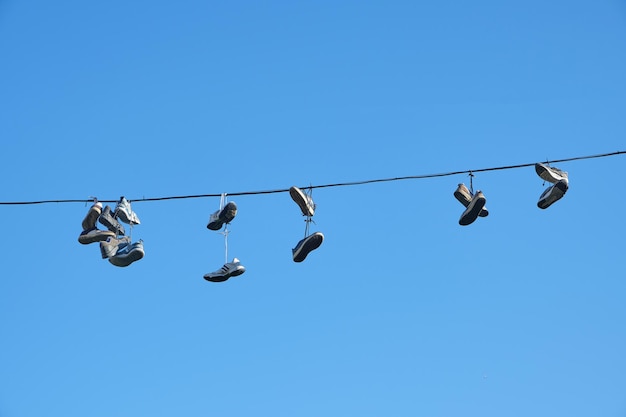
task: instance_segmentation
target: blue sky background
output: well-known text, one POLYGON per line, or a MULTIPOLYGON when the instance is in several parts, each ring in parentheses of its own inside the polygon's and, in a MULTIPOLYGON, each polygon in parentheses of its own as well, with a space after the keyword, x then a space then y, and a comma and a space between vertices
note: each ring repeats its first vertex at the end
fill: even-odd
MULTIPOLYGON (((133 240, 144 239, 146 257, 124 269, 101 259, 98 246, 77 243, 88 203, 0 206, 3 232, 0 296, 0 416, 322 416, 626 416, 626 311, 623 260, 624 155, 558 164, 570 174, 570 189, 564 198, 545 211, 535 205, 545 186, 532 167, 476 174, 473 185, 484 192, 491 215, 465 228, 457 224, 463 209, 452 193, 467 175, 314 190, 317 209, 312 230, 325 233, 324 244, 299 265, 291 260, 291 250, 304 234, 304 219, 287 193, 233 197, 240 211, 230 227, 229 254, 240 259, 247 273, 217 285, 201 278, 224 264, 224 237, 205 228, 210 214, 219 207, 219 197, 132 204, 142 223, 131 231, 133 240)), ((494 167, 626 150, 626 4, 622 1, 344 1, 294 2, 34 1, 0 0, 0 75, 1 201, 142 198, 263 190, 494 167)))

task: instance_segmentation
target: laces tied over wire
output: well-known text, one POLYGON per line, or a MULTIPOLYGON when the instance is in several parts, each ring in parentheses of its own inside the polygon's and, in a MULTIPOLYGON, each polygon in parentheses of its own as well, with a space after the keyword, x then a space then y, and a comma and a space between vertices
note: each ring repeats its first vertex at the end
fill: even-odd
POLYGON ((472 171, 470 169, 469 173, 470 183, 470 192, 473 197, 474 194, 473 183, 473 179, 474 175, 472 171))

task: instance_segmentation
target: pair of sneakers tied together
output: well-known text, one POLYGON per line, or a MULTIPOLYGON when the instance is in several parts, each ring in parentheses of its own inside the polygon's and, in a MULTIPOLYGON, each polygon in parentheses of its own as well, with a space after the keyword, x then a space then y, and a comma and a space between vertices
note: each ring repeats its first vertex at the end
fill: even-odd
MULTIPOLYGON (((232 262, 226 262, 219 270, 205 274, 204 279, 211 282, 223 282, 229 279, 229 278, 239 276, 245 272, 245 268, 237 258, 233 258, 232 262)), ((211 214, 207 228, 210 230, 217 231, 221 230, 224 225, 228 225, 235 217, 237 213, 237 205, 233 202, 228 202, 219 210, 211 214)), ((226 229, 223 233, 226 240, 227 238, 228 232, 226 229)))
POLYGON ((320 232, 316 232, 312 234, 308 234, 309 225, 312 221, 312 217, 314 216, 316 207, 310 193, 303 192, 300 188, 294 186, 289 189, 290 196, 299 207, 302 213, 302 215, 306 217, 305 237, 297 243, 296 247, 292 249, 292 255, 294 262, 302 262, 310 252, 318 248, 322 243, 324 239, 324 235, 320 232))
POLYGON ((83 230, 78 239, 79 243, 84 244, 89 244, 99 242, 100 246, 101 255, 103 259, 108 259, 111 264, 121 267, 126 267, 138 260, 143 258, 145 254, 142 240, 131 244, 131 238, 125 235, 125 229, 119 220, 132 226, 140 224, 139 218, 132 209, 129 201, 122 197, 113 211, 108 205, 103 208, 102 203, 95 201, 89 210, 82 223, 83 230), (105 226, 108 230, 101 230, 96 227, 96 221, 105 226))
POLYGON ((552 184, 540 196, 537 205, 540 209, 546 209, 564 196, 569 187, 568 173, 557 168, 551 167, 547 164, 537 163, 535 165, 535 169, 538 176, 544 180, 552 184))
POLYGON ((463 226, 471 224, 479 217, 487 217, 489 213, 485 206, 486 202, 486 199, 484 195, 480 190, 473 194, 463 183, 460 183, 454 193, 455 198, 466 208, 459 220, 459 224, 463 226))

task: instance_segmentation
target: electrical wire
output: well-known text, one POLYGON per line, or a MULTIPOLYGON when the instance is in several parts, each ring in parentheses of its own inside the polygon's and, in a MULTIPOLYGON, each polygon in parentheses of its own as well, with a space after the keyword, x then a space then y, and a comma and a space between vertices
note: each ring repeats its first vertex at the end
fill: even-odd
MULTIPOLYGON (((531 163, 476 169, 441 173, 399 177, 367 180, 359 181, 305 186, 299 188, 308 189, 327 188, 334 187, 353 186, 387 182, 409 180, 424 179, 482 172, 505 170, 534 166, 535 162, 531 163)), ((214 194, 206 194, 147 198, 129 199, 132 203, 186 199, 201 198, 221 197, 224 193, 216 193, 214 194)), ((10 202, 0 202, 0 205, 30 205, 56 203, 85 203, 93 199, 67 199, 65 200, 48 200, 32 201, 10 202)), ((545 163, 557 163, 599 158, 626 154, 626 151, 616 151, 616 152, 560 159, 545 161, 545 163)), ((247 191, 241 192, 226 193, 229 196, 240 196, 270 194, 288 192, 290 189, 275 189, 273 190, 247 191)), ((105 203, 115 203, 120 200, 104 200, 98 199, 98 201, 105 203)))

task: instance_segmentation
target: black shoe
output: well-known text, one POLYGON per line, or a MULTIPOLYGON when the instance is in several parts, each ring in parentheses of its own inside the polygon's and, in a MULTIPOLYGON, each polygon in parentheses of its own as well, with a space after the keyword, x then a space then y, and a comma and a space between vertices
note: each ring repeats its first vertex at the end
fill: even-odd
POLYGON ((294 249, 292 249, 293 258, 294 262, 302 262, 310 252, 318 248, 322 244, 324 237, 322 233, 317 232, 301 240, 294 249))

